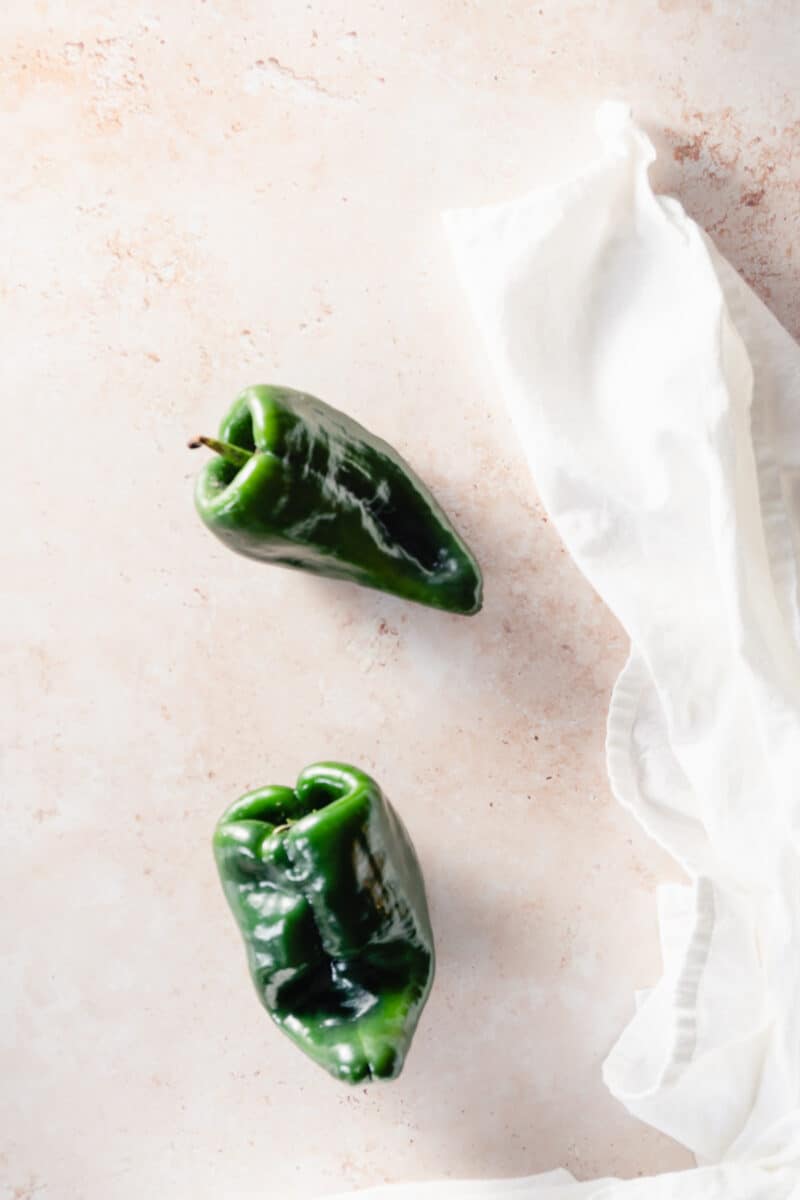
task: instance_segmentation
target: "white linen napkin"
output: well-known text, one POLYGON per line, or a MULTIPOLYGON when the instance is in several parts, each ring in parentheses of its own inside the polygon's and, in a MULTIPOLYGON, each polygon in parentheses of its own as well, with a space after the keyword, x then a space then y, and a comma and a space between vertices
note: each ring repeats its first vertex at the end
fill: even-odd
POLYGON ((673 199, 654 196, 646 174, 655 152, 623 106, 611 103, 597 113, 603 152, 594 166, 560 186, 492 209, 449 213, 445 220, 458 269, 543 501, 573 558, 630 634, 632 652, 614 690, 608 724, 608 769, 615 796, 684 867, 692 884, 663 887, 658 898, 664 971, 604 1064, 605 1083, 632 1113, 690 1147, 702 1165, 694 1170, 648 1179, 575 1183, 566 1171, 525 1180, 407 1186, 369 1191, 361 1196, 543 1200, 780 1200, 800 1194, 800 604, 797 586, 800 530, 800 349, 673 199))

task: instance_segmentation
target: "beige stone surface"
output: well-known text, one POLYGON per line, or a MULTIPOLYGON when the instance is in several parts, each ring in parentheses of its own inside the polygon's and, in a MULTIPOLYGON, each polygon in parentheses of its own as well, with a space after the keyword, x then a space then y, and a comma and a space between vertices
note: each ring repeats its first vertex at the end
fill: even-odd
POLYGON ((662 149, 656 179, 679 195, 795 334, 800 324, 797 247, 800 15, 794 2, 587 2, 150 0, 10 0, 0 21, 4 466, 2 991, 0 995, 0 1195, 4 1200, 295 1199, 387 1180, 521 1174, 564 1164, 581 1176, 659 1172, 689 1162, 682 1149, 633 1121, 603 1089, 599 1065, 633 1009, 633 991, 659 973, 653 887, 678 873, 614 804, 605 777, 602 736, 611 685, 626 655, 626 637, 571 564, 539 503, 459 292, 438 221, 442 208, 503 200, 572 171, 591 149, 591 110, 607 95, 628 97, 662 149), (328 1079, 273 1028, 256 1003, 208 849, 216 814, 242 791, 261 782, 285 782, 318 757, 348 758, 375 772, 408 822, 425 866, 439 950, 438 979, 402 1079, 352 1092, 328 1079), (365 592, 239 561, 208 536, 194 516, 188 434, 211 431, 237 389, 255 381, 281 381, 319 393, 395 443, 435 488, 484 563, 487 604, 477 619, 454 619, 365 592))

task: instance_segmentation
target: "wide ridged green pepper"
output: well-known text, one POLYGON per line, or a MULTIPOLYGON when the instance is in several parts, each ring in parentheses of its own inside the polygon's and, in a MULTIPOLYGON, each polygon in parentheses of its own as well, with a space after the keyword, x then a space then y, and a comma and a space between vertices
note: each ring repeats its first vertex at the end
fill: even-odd
POLYGON ((246 794, 224 813, 215 832, 214 851, 224 890, 245 942, 251 975, 260 999, 276 1023, 301 1049, 338 1079, 349 1083, 398 1076, 433 980, 434 946, 420 866, 405 828, 373 779, 352 766, 321 762, 302 771, 295 788, 270 786, 246 794))
POLYGON ((354 582, 441 609, 464 614, 474 614, 481 606, 482 581, 478 564, 424 484, 393 449, 349 417, 312 396, 282 387, 261 385, 248 388, 239 395, 221 425, 219 438, 195 438, 189 445, 206 445, 220 455, 204 466, 196 484, 196 507, 203 521, 227 546, 246 556, 354 582))

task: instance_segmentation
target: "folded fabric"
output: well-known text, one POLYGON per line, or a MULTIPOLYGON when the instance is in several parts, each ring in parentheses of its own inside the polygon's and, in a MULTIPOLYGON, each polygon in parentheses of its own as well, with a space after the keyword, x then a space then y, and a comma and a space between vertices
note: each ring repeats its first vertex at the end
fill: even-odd
POLYGON ((606 755, 613 792, 649 833, 681 863, 692 883, 662 888, 657 899, 665 970, 604 1064, 605 1083, 632 1113, 691 1148, 701 1165, 698 1169, 649 1179, 575 1183, 567 1173, 494 1183, 411 1185, 364 1196, 544 1200, 777 1200, 800 1195, 800 606, 797 589, 800 530, 800 349, 674 200, 654 195, 647 176, 655 151, 621 104, 606 104, 597 115, 603 151, 597 163, 564 185, 491 209, 450 213, 445 220, 458 268, 543 500, 572 557, 630 634, 632 652, 613 693, 606 755))

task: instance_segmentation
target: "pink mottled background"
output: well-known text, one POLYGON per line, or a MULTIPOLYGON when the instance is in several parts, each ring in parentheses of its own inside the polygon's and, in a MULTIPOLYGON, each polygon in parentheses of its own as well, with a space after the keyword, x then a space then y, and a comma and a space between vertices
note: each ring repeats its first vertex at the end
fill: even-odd
POLYGON ((562 177, 592 154, 592 110, 605 96, 627 97, 659 147, 656 182, 679 197, 792 332, 800 330, 797 247, 800 11, 792 0, 733 3, 424 0, 400 2, 43 0, 6 4, 0 29, 4 422, 3 746, 2 991, 0 1002, 0 1196, 5 1200, 306 1198, 392 1179, 523 1174, 563 1164, 580 1176, 658 1172, 689 1163, 683 1150, 633 1121, 602 1088, 600 1063, 633 1010, 633 992, 658 977, 653 888, 678 873, 616 806, 606 783, 602 741, 610 688, 627 652, 624 635, 573 567, 543 513, 477 341, 440 232, 441 209, 502 200, 562 177), (376 772, 411 827, 426 869, 439 949, 439 978, 402 1079, 389 1087, 344 1091, 298 1054, 259 1012, 207 847, 217 812, 248 786, 284 781, 321 756, 351 758, 376 772), (236 560, 208 537, 193 515, 187 435, 212 428, 238 388, 271 379, 316 391, 392 440, 430 482, 480 556, 487 578, 485 611, 468 621, 236 560))

